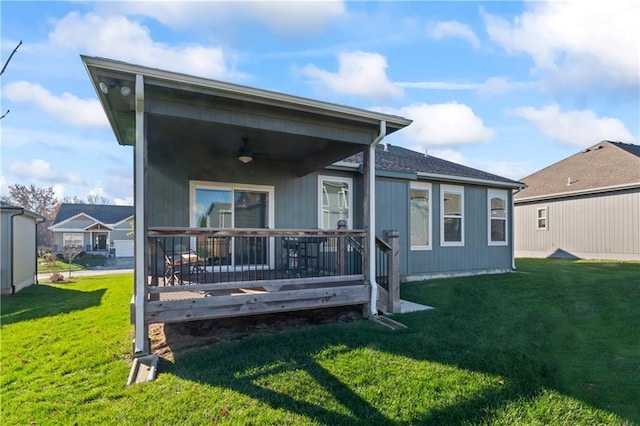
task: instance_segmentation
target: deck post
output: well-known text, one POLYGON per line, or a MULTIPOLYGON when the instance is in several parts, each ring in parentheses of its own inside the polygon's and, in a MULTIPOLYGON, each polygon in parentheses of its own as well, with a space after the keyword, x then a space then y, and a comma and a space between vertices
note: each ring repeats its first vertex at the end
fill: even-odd
POLYGON ((388 293, 389 295, 388 308, 391 313, 400 313, 400 283, 399 260, 399 232, 394 230, 389 230, 387 233, 387 242, 392 248, 391 252, 387 255, 388 261, 388 293))
POLYGON ((135 136, 134 159, 134 198, 135 210, 134 225, 135 233, 134 238, 135 258, 134 281, 135 330, 134 335, 134 357, 144 356, 150 354, 150 344, 148 334, 148 327, 145 321, 145 305, 147 298, 147 287, 146 230, 145 204, 146 166, 147 165, 144 105, 144 77, 138 73, 135 83, 135 136))

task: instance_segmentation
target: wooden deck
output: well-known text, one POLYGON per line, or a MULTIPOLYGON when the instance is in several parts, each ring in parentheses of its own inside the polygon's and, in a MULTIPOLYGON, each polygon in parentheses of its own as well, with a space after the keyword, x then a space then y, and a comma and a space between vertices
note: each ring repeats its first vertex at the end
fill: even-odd
POLYGON ((226 285, 205 284, 156 288, 157 299, 148 301, 145 307, 145 323, 165 323, 230 317, 339 306, 365 304, 369 302, 371 287, 362 280, 352 280, 350 281, 334 281, 279 284, 277 288, 272 285, 260 285, 260 282, 230 283, 226 285), (171 291, 157 291, 163 289, 171 291))

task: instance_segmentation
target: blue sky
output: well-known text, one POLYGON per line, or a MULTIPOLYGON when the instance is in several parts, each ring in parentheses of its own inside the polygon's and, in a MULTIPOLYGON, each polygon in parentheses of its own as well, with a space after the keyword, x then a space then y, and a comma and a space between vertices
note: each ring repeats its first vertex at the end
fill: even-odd
POLYGON ((1 78, 1 113, 11 112, 1 121, 0 190, 5 195, 8 185, 19 183, 54 187, 58 198, 99 194, 114 204, 132 204, 132 148, 118 146, 82 64, 79 54, 103 57, 357 107, 398 114, 414 120, 413 125, 389 137, 386 141, 517 180, 605 139, 638 144, 640 131, 640 30, 640 3, 635 0, 609 0, 604 8, 601 2, 570 1, 560 2, 416 2, 262 2, 126 2, 52 2, 4 1, 0 2, 2 65, 20 39, 24 41, 1 78))

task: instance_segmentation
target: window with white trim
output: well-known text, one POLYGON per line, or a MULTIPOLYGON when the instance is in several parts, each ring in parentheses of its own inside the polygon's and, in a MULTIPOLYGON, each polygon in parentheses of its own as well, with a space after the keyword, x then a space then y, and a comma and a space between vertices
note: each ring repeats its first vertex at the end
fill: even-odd
POLYGON ((410 218, 409 225, 411 250, 427 250, 431 249, 431 237, 432 233, 431 224, 431 184, 420 182, 411 182, 410 186, 409 205, 409 212, 410 218))
POLYGON ((346 177, 324 176, 319 176, 318 185, 318 204, 319 208, 318 217, 318 227, 321 229, 337 229, 337 224, 339 220, 346 220, 348 229, 352 229, 352 179, 346 177))
POLYGON ((547 207, 540 207, 542 208, 537 208, 537 229, 540 230, 544 230, 548 229, 548 212, 547 207))
POLYGON ((63 247, 81 247, 84 249, 83 245, 84 243, 84 233, 63 233, 63 247))
MULTIPOLYGON (((207 228, 274 228, 274 186, 256 185, 190 181, 190 222, 192 227, 207 228)), ((221 267, 227 265, 231 266, 252 264, 261 265, 273 265, 274 259, 274 244, 273 239, 263 239, 259 238, 251 239, 234 237, 229 239, 221 238, 213 242, 213 247, 196 246, 196 250, 200 252, 209 250, 215 259, 215 264, 221 267)), ((191 245, 197 245, 194 238, 191 245)), ((204 243, 202 238, 198 244, 204 243)))
POLYGON ((441 227, 441 246, 464 246, 464 186, 453 186, 443 185, 441 188, 441 210, 442 214, 441 227))
POLYGON ((508 215, 508 207, 507 203, 508 197, 507 190, 488 189, 488 245, 507 245, 508 215))

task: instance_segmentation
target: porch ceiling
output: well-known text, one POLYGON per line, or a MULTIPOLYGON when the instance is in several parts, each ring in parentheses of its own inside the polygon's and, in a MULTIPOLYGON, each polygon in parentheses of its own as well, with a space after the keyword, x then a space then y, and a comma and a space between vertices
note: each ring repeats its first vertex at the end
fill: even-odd
POLYGON ((246 87, 143 67, 110 60, 83 56, 83 60, 119 143, 125 145, 133 145, 135 140, 135 75, 144 76, 144 107, 146 114, 146 137, 149 150, 169 155, 177 151, 195 158, 227 158, 236 162, 245 137, 255 162, 289 164, 301 176, 364 150, 378 134, 382 119, 387 123, 387 135, 406 126, 412 122, 404 118, 246 87))

